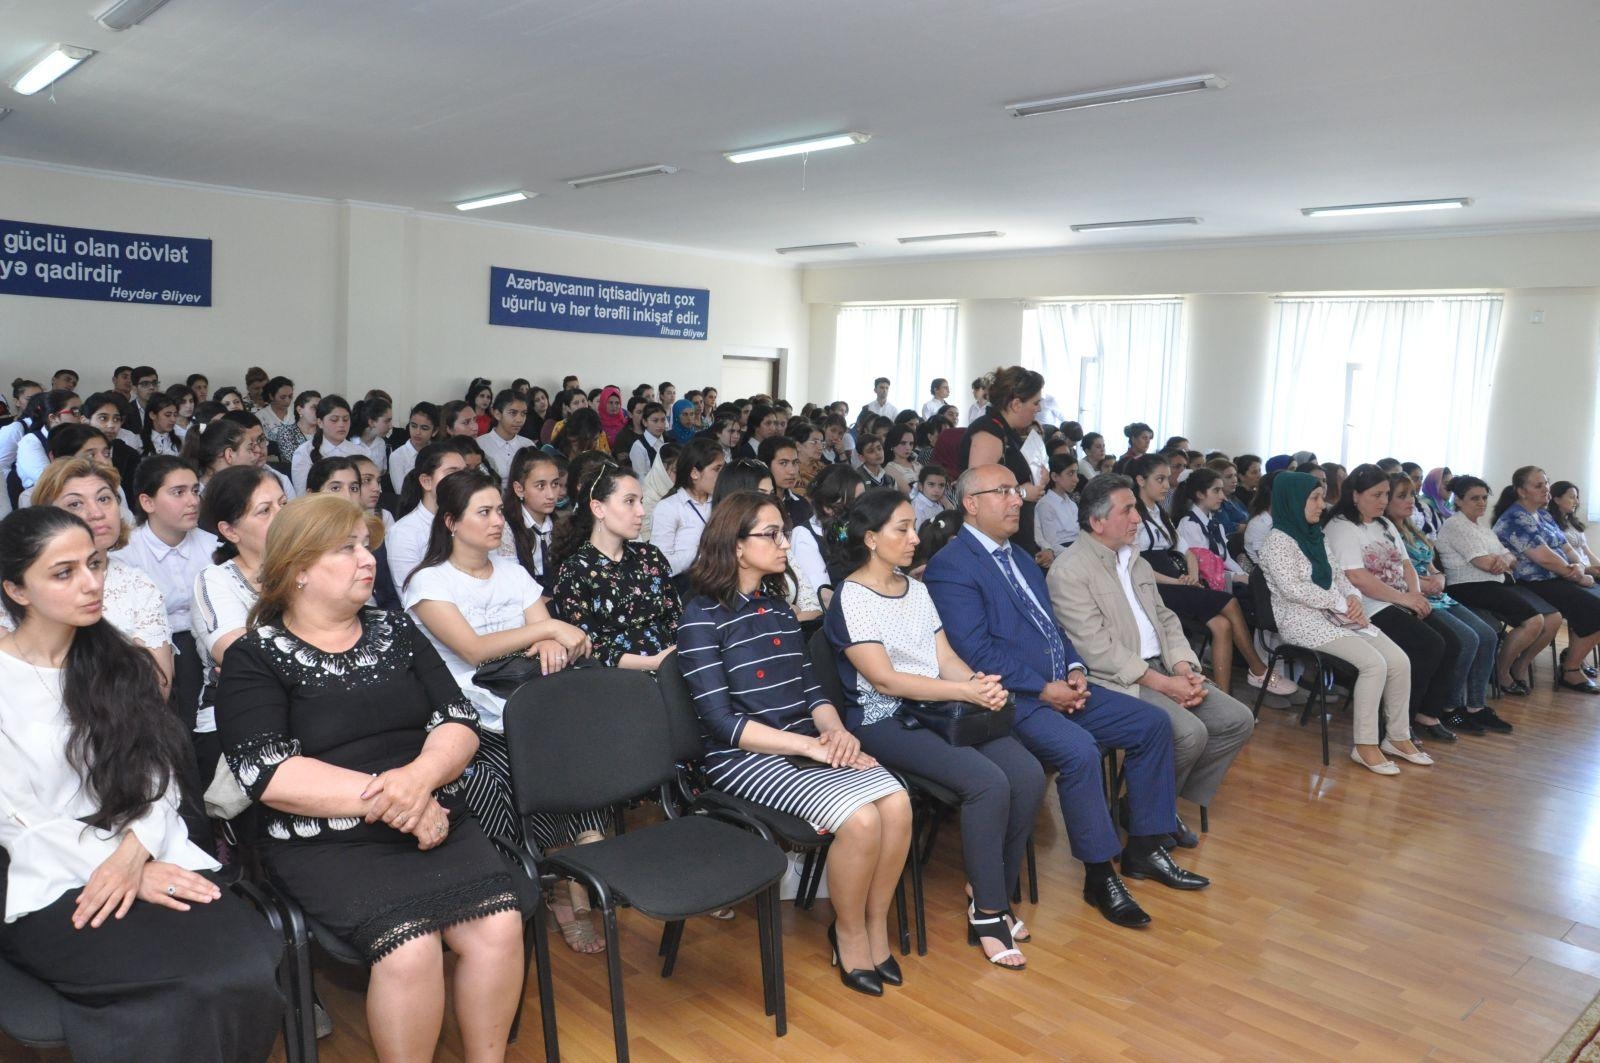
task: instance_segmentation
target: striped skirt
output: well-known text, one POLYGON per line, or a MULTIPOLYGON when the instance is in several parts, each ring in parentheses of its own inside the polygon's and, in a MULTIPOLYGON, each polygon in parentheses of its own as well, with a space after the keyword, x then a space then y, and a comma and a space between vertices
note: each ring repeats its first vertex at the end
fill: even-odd
MULTIPOLYGON (((518 823, 512 787, 508 750, 503 734, 484 729, 479 735, 480 743, 464 792, 465 801, 486 835, 517 847, 522 845, 522 833, 518 823)), ((528 825, 534 841, 541 851, 571 845, 584 832, 612 833, 613 817, 609 808, 573 814, 536 814, 528 817, 528 825)))
POLYGON ((734 750, 708 757, 705 776, 712 785, 731 794, 796 816, 811 824, 821 834, 835 833, 859 808, 903 789, 898 779, 887 769, 880 766, 863 771, 852 768, 834 768, 822 765, 801 769, 784 756, 734 750))

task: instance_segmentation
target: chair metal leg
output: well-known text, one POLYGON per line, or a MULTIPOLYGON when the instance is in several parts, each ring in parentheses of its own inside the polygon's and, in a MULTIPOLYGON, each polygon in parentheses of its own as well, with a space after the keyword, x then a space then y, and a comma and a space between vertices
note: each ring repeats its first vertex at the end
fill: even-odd
POLYGON ((903 955, 909 955, 911 949, 909 927, 907 914, 905 870, 897 883, 895 899, 899 945, 903 955))
POLYGON ((914 848, 910 858, 913 915, 916 925, 916 949, 919 956, 927 955, 926 918, 922 861, 918 860, 914 848))
POLYGON ((678 920, 666 923, 663 928, 663 935, 659 953, 664 959, 661 977, 666 978, 671 976, 684 929, 684 921, 678 920))
POLYGON ((1329 747, 1328 703, 1325 685, 1319 684, 1317 700, 1319 705, 1318 712, 1321 731, 1322 755, 1322 761, 1325 766, 1330 764, 1329 747))
POLYGON ((533 936, 535 967, 535 976, 537 978, 546 1063, 558 1063, 560 1056, 552 976, 548 946, 547 927, 542 903, 536 908, 530 930, 533 936))
POLYGON ((818 870, 816 866, 820 848, 813 848, 806 851, 793 903, 798 908, 804 909, 806 896, 810 888, 812 877, 818 870))
POLYGON ((787 1032, 786 998, 783 959, 782 927, 780 915, 781 911, 777 884, 768 889, 767 911, 771 926, 770 947, 773 992, 775 1007, 775 1036, 784 1037, 787 1032))
POLYGON ((627 1063, 629 1058, 628 1039, 622 978, 621 961, 619 953, 620 945, 615 909, 608 899, 603 904, 602 919, 606 950, 615 1053, 618 1063, 627 1063))
POLYGON ((771 973, 771 950, 772 928, 770 916, 767 910, 768 900, 768 893, 764 890, 756 897, 756 918, 762 978, 764 1015, 773 1016, 776 1008, 775 994, 771 973))
MULTIPOLYGON (((522 983, 518 998, 518 1004, 507 1038, 508 1045, 516 1043, 519 1037, 529 975, 532 967, 534 942, 533 937, 533 928, 525 920, 523 928, 524 971, 522 983)), ((535 903, 535 916, 542 905, 542 897, 535 903)))
POLYGON ((316 1036, 310 937, 301 911, 289 901, 284 906, 288 931, 286 935, 293 957, 293 980, 294 991, 293 1008, 299 1044, 299 1059, 305 1063, 316 1063, 319 1057, 316 1036))
POLYGON ((1208 806, 1200 806, 1200 814, 1201 834, 1208 833, 1209 829, 1208 816, 1208 806))
POLYGON ((812 910, 825 870, 829 850, 832 845, 824 845, 818 849, 816 864, 803 907, 803 910, 812 910))
POLYGON ((1030 903, 1037 904, 1039 899, 1037 862, 1033 837, 1030 832, 1026 845, 1025 855, 1028 881, 1028 891, 1030 903))

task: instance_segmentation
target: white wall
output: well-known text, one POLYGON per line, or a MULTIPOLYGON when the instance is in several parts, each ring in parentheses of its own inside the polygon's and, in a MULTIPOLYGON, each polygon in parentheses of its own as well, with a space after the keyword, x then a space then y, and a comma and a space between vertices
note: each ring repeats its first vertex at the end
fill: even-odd
POLYGON ((577 372, 587 386, 672 380, 683 391, 719 380, 724 347, 782 347, 786 394, 804 401, 810 372, 807 309, 800 297, 800 271, 721 257, 430 215, 366 204, 336 204, 0 163, 0 217, 34 222, 213 239, 213 307, 180 309, 0 295, 0 375, 43 378, 62 365, 80 370, 83 390, 107 386, 114 365, 150 363, 170 382, 196 370, 208 373, 214 385, 242 382, 244 368, 255 363, 300 385, 357 394, 384 385, 402 402, 460 396, 471 377, 482 374, 503 385, 519 375, 552 387, 568 372, 577 372), (488 325, 488 282, 490 265, 711 290, 708 338, 691 341, 591 335, 488 325))
MULTIPOLYGON (((1020 353, 1021 300, 1070 297, 1183 295, 1190 362, 1184 425, 1169 428, 1187 433, 1197 446, 1231 451, 1259 450, 1266 432, 1266 370, 1270 339, 1271 295, 1282 292, 1493 290, 1506 293, 1499 361, 1490 404, 1484 476, 1498 486, 1518 464, 1541 463, 1554 478, 1574 479, 1594 497, 1600 470, 1595 468, 1597 357, 1600 353, 1600 232, 1584 231, 1377 240, 1160 248, 1120 252, 1086 251, 1005 258, 970 258, 806 270, 803 296, 811 304, 814 335, 837 303, 937 299, 960 300, 963 376, 970 377, 1020 353), (1545 321, 1535 326, 1529 318, 1541 308, 1545 321)), ((828 351, 817 349, 811 377, 815 388, 829 383, 828 351)))

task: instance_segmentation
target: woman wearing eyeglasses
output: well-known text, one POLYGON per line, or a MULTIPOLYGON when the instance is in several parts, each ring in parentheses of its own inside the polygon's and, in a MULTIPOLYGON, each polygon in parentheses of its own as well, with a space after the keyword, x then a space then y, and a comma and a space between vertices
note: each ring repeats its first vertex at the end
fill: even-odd
POLYGON ((909 846, 911 818, 908 798, 895 776, 866 754, 823 694, 813 673, 800 625, 787 601, 793 585, 782 513, 771 498, 750 490, 730 495, 715 506, 690 577, 698 596, 689 603, 677 636, 682 668, 705 733, 706 775, 712 786, 803 818, 820 832, 834 834, 826 869, 836 921, 828 933, 844 985, 856 991, 881 997, 884 984, 900 985, 903 977, 890 949, 886 920, 909 846))
POLYGON ((50 460, 44 443, 50 431, 62 423, 78 423, 82 420, 80 399, 70 391, 55 390, 41 393, 30 399, 24 418, 28 426, 18 445, 14 472, 20 484, 12 498, 14 504, 21 491, 31 487, 50 460))

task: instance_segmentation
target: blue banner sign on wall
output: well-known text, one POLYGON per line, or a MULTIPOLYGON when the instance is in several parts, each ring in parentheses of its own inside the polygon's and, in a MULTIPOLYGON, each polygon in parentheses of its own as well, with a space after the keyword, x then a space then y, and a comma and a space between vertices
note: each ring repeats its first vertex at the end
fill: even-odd
POLYGON ((697 340, 706 340, 710 291, 540 273, 492 266, 490 273, 489 324, 616 335, 697 340))
POLYGON ((0 294, 99 301, 209 307, 212 303, 212 240, 67 227, 0 219, 0 294))

